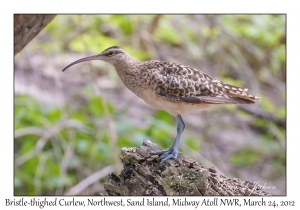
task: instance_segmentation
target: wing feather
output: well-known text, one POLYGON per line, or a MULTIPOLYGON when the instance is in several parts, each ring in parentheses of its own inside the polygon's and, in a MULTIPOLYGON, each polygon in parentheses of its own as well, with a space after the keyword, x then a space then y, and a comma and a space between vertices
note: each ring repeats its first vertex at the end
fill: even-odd
POLYGON ((150 74, 144 73, 143 77, 150 77, 151 85, 155 86, 157 93, 167 100, 175 102, 181 102, 200 104, 198 103, 213 104, 247 104, 254 103, 260 99, 260 97, 246 93, 248 89, 232 85, 230 85, 213 78, 199 70, 190 67, 164 61, 148 61, 144 67, 150 69, 150 74))

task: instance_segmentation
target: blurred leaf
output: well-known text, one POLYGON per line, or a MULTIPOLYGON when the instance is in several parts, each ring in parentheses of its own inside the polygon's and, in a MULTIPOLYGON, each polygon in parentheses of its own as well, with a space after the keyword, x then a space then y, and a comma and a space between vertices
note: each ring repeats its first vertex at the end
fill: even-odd
POLYGON ((189 147, 190 148, 195 151, 198 152, 200 149, 200 141, 195 141, 195 139, 193 138, 187 138, 185 141, 186 143, 189 147))
POLYGON ((255 151, 248 148, 246 148, 239 152, 238 152, 231 157, 231 162, 236 165, 240 167, 248 167, 255 163, 256 161, 260 159, 261 155, 260 153, 255 152, 255 151))
POLYGON ((225 83, 240 87, 244 87, 244 83, 243 82, 239 80, 235 80, 229 77, 222 77, 222 81, 225 83))
POLYGON ((267 100, 263 100, 262 99, 261 104, 264 110, 270 113, 274 112, 274 107, 272 103, 266 99, 267 100))
POLYGON ((284 107, 281 108, 276 111, 276 113, 277 117, 281 119, 285 119, 286 117, 286 108, 284 107))
POLYGON ((172 28, 171 22, 166 19, 164 19, 159 22, 160 26, 157 31, 156 34, 155 38, 162 41, 162 42, 166 42, 172 44, 178 44, 180 43, 180 39, 178 35, 178 34, 174 28, 173 26, 172 28))
POLYGON ((132 26, 130 21, 126 15, 112 15, 110 19, 112 23, 121 28, 123 31, 125 35, 131 35, 132 33, 132 26))

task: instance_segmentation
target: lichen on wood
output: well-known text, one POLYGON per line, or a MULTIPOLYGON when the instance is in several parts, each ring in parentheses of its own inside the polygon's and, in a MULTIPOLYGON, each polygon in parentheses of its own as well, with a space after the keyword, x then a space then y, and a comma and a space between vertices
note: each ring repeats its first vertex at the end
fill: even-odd
POLYGON ((231 179, 223 175, 218 174, 214 168, 206 168, 194 160, 179 154, 177 160, 171 159, 167 160, 164 164, 159 165, 160 161, 157 155, 151 155, 151 153, 162 150, 157 145, 148 140, 144 140, 143 144, 137 148, 123 148, 121 151, 120 157, 123 164, 123 169, 120 175, 110 174, 108 182, 104 185, 106 192, 110 195, 133 196, 133 195, 140 196, 146 195, 153 196, 164 196, 162 195, 172 196, 234 196, 238 195, 243 196, 260 196, 271 195, 264 191, 263 188, 255 183, 248 181, 242 181, 236 178, 231 179))

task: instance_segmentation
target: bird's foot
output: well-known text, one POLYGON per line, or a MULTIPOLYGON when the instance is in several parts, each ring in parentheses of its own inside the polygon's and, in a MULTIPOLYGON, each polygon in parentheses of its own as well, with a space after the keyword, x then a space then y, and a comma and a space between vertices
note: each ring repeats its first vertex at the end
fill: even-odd
POLYGON ((162 155, 158 158, 161 160, 160 165, 162 165, 166 160, 171 159, 176 159, 178 154, 182 154, 178 151, 178 148, 177 150, 170 148, 170 149, 157 152, 151 153, 151 155, 162 155))

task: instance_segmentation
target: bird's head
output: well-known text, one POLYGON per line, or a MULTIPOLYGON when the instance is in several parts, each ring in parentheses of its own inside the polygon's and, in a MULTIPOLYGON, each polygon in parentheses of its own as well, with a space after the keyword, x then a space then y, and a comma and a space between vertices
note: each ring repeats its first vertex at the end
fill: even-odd
POLYGON ((95 60, 101 60, 109 63, 115 67, 119 65, 123 62, 124 63, 126 63, 126 61, 130 61, 133 60, 126 52, 125 50, 118 46, 113 46, 106 49, 101 53, 97 55, 86 57, 73 62, 64 68, 62 71, 64 71, 70 67, 78 63, 95 60))

